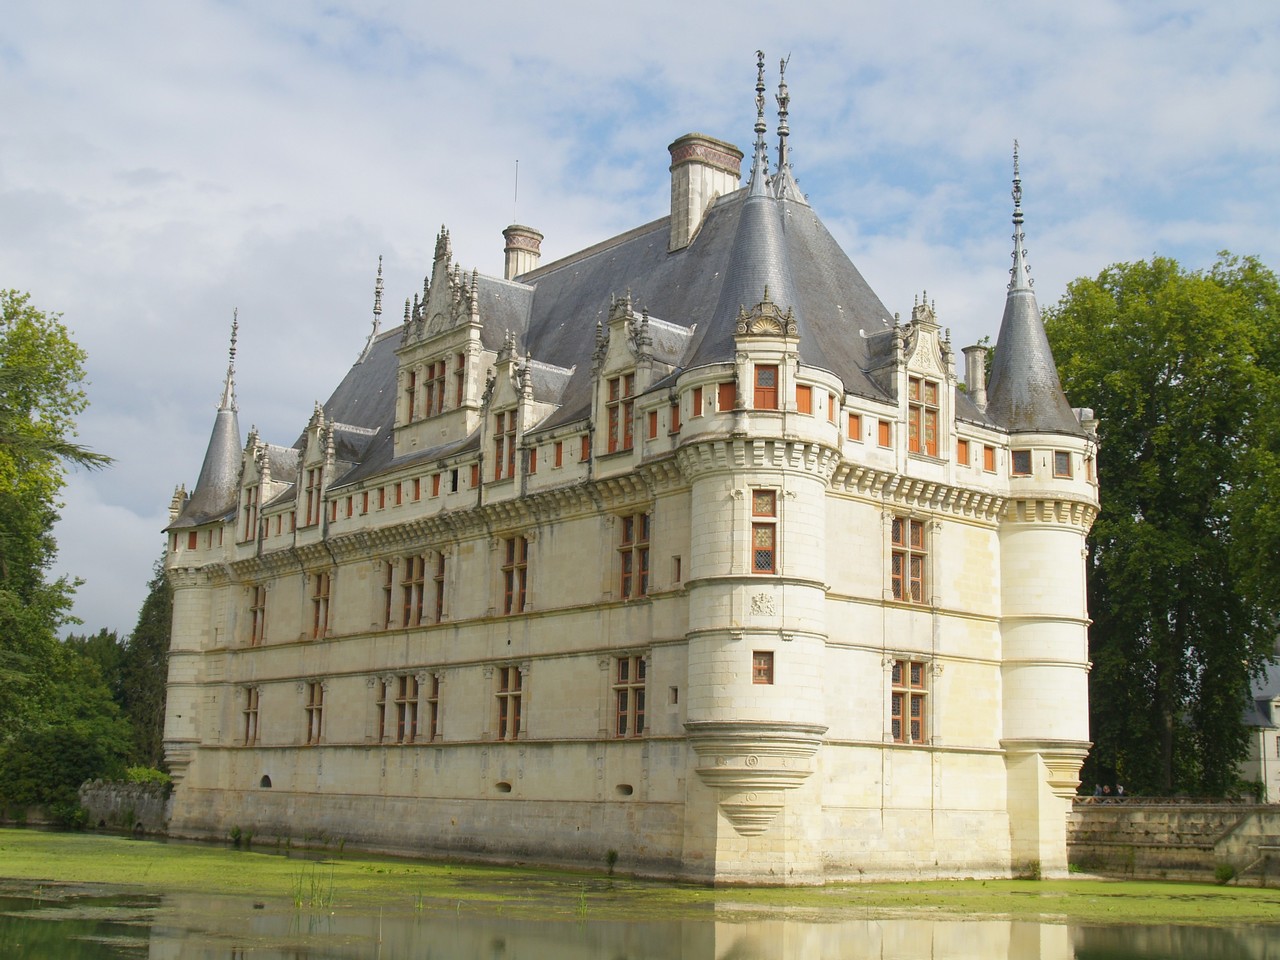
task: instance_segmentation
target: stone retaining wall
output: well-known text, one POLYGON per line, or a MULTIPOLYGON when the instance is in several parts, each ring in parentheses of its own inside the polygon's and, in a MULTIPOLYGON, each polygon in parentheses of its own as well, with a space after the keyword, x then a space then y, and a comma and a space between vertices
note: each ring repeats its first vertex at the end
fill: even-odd
POLYGON ((88 827, 137 833, 166 834, 170 817, 170 785, 129 783, 121 781, 94 780, 81 785, 79 792, 80 803, 88 812, 88 827))
POLYGON ((1076 803, 1068 819, 1068 854, 1070 865, 1090 872, 1146 878, 1212 881, 1219 866, 1230 865, 1239 881, 1264 884, 1280 882, 1280 806, 1235 804, 1158 804, 1129 800, 1105 803, 1076 803))

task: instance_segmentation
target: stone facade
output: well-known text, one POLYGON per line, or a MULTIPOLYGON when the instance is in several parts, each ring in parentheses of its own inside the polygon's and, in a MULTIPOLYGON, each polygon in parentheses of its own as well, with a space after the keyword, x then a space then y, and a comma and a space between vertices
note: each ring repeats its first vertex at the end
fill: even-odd
POLYGON ((884 308, 794 189, 788 166, 767 178, 761 112, 749 186, 739 189, 732 146, 693 134, 674 142, 672 217, 510 279, 463 272, 442 230, 431 272, 398 329, 380 333, 381 274, 372 335, 357 363, 291 449, 251 437, 232 463, 222 452, 236 426, 232 365, 200 482, 173 500, 167 566, 175 592, 165 757, 176 782, 171 829, 177 835, 222 836, 233 823, 259 837, 327 838, 398 853, 601 864, 613 849, 621 869, 721 883, 819 883, 832 879, 1066 872, 1066 818, 1088 742, 1084 539, 1097 510, 1092 420, 1067 410, 1055 377, 1043 397, 1047 348, 1017 247, 988 409, 958 387, 950 339, 925 301, 903 322, 884 308), (1020 405, 1013 420, 997 410, 1001 398, 1020 405))

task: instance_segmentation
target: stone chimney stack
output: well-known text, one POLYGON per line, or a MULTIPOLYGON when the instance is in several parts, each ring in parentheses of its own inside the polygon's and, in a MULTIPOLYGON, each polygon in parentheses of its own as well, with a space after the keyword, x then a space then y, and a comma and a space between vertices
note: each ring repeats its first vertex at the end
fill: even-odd
POLYGON ((542 233, 530 227, 517 224, 513 224, 504 229, 503 235, 506 242, 504 250, 505 255, 504 278, 509 280, 536 269, 540 260, 540 244, 544 237, 542 233))
POLYGON ((671 160, 671 224, 669 252, 688 246, 697 232, 707 208, 716 197, 739 189, 743 152, 732 144, 697 133, 689 133, 669 145, 671 160))
POLYGON ((987 406, 986 373, 987 348, 980 345, 974 345, 963 348, 965 359, 965 376, 967 392, 979 410, 985 411, 987 406))

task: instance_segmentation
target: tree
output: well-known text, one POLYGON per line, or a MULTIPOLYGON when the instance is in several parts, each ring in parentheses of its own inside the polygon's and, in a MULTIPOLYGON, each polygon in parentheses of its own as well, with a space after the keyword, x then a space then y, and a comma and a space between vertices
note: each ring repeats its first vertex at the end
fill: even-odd
POLYGON ((148 594, 140 611, 137 624, 125 647, 121 672, 122 703, 133 728, 133 756, 136 763, 151 767, 159 767, 163 759, 163 731, 167 686, 168 654, 172 615, 172 592, 162 558, 156 563, 148 594))
POLYGON ((73 583, 66 578, 49 581, 46 574, 57 550, 52 534, 66 462, 91 468, 105 466, 110 460, 75 443, 75 417, 85 409, 83 354, 56 316, 35 309, 25 294, 0 290, 0 769, 0 789, 8 803, 24 802, 19 798, 39 795, 43 802, 65 803, 79 780, 62 782, 52 772, 61 768, 67 777, 79 776, 79 771, 106 772, 119 758, 121 727, 118 712, 96 668, 87 658, 75 656, 57 640, 56 631, 67 621, 73 583))
POLYGON ((1237 766, 1247 747, 1242 713, 1250 683, 1268 658, 1277 632, 1280 514, 1269 494, 1280 491, 1280 389, 1280 290, 1275 275, 1256 261, 1222 254, 1212 270, 1187 272, 1171 259, 1113 265, 1094 279, 1077 279, 1044 318, 1065 390, 1073 405, 1093 407, 1100 419, 1098 473, 1103 508, 1090 536, 1089 576, 1092 734, 1095 745, 1084 775, 1089 780, 1117 780, 1140 792, 1222 794, 1237 787, 1237 766))

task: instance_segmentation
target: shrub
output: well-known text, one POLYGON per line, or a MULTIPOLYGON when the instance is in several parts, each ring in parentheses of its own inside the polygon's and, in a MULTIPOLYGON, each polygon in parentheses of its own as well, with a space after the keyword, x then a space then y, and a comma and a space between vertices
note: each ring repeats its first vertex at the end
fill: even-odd
POLYGON ((138 784, 153 784, 165 786, 170 786, 172 782, 170 775, 154 767, 140 766, 131 766, 125 770, 125 778, 126 782, 138 784))
POLYGON ((1235 868, 1230 863, 1220 863, 1215 867, 1214 874, 1215 882, 1219 885, 1225 885, 1235 878, 1236 874, 1235 868))

